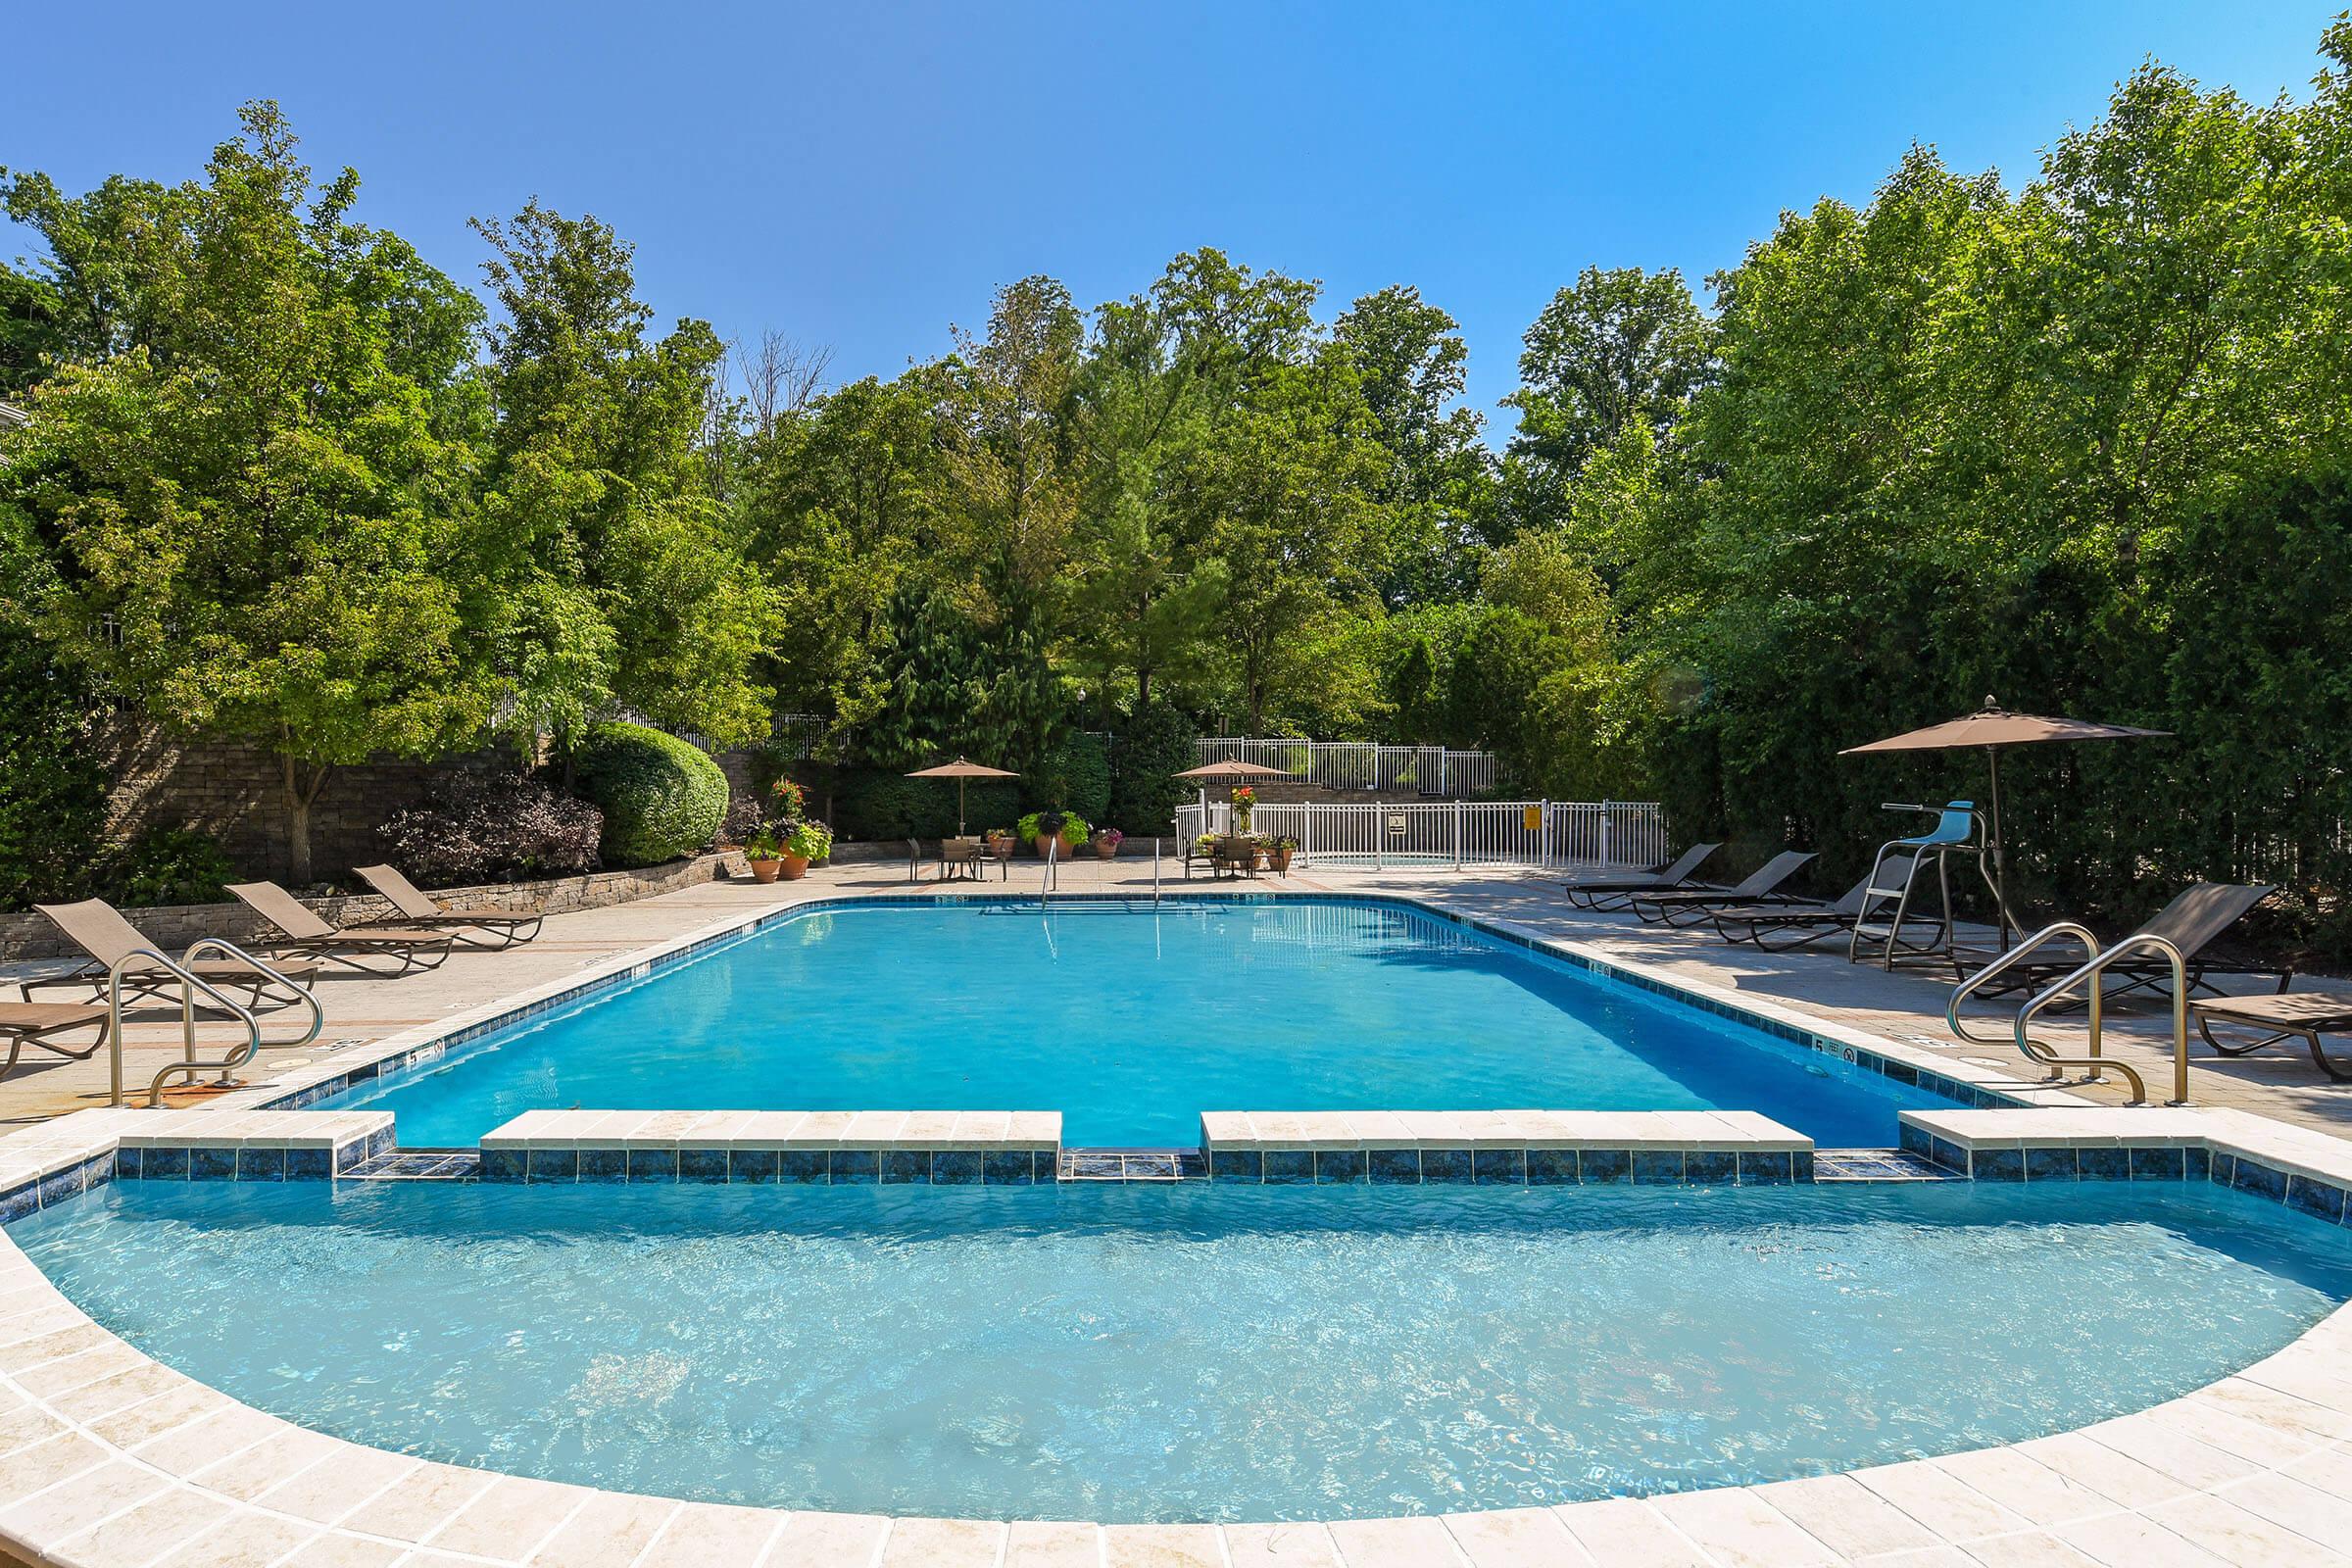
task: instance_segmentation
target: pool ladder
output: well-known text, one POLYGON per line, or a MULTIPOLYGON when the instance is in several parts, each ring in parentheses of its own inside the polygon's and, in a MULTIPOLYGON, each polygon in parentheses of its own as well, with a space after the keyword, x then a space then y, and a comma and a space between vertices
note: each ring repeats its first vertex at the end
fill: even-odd
POLYGON ((159 1104, 166 1080, 184 1073, 192 1080, 204 1071, 218 1071, 220 1086, 233 1083, 230 1073, 256 1056, 264 1042, 254 1013, 197 975, 192 968, 201 954, 217 953, 250 966, 257 973, 256 999, 266 984, 282 988, 307 1004, 312 1019, 300 1037, 277 1044, 300 1047, 318 1038, 323 1027, 323 1009, 314 993, 224 939, 204 937, 176 960, 156 948, 137 948, 119 956, 109 968, 108 980, 111 1104, 119 1108, 123 1102, 123 1007, 125 981, 130 971, 160 968, 179 980, 184 1058, 165 1065, 152 1076, 145 1102, 150 1109, 159 1104), (218 1060, 198 1059, 195 1033, 195 998, 198 991, 244 1025, 246 1037, 218 1060))
POLYGON ((2101 951, 2092 932, 2077 922, 2061 920, 2034 933, 1955 987, 1946 1008, 1946 1024, 1957 1038, 1973 1044, 1997 1045, 2000 1039, 1972 1032, 1961 1019, 1961 1007, 1967 999, 2034 951, 2055 942, 2070 940, 2081 943, 2086 961, 2030 998, 2017 1013, 2011 1032, 2016 1049, 2029 1059, 2049 1070, 2046 1082, 2059 1082, 2066 1067, 2083 1067, 2090 1082, 2103 1082, 2107 1069, 2122 1075, 2132 1091, 2132 1103, 2145 1103, 2148 1097, 2144 1078, 2131 1063, 2103 1055, 2102 975, 2114 963, 2136 953, 2154 951, 2166 957, 2172 977, 2173 1096, 2166 1103, 2180 1106, 2189 1102, 2185 958, 2179 948, 2164 937, 2148 933, 2134 934, 2101 951), (2087 981, 2087 1044, 2084 1055, 2067 1056, 2030 1033, 2034 1018, 2087 981))

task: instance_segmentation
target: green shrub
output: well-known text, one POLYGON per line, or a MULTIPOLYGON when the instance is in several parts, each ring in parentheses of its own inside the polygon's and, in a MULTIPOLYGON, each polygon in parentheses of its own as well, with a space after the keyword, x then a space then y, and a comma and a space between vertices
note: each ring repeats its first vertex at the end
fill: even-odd
POLYGON ((207 832, 191 827, 152 826, 129 843, 111 852, 94 879, 101 897, 127 908, 227 903, 226 883, 238 874, 236 865, 220 843, 207 832))
POLYGON ((1107 816, 1132 835, 1154 835, 1172 831, 1175 807, 1191 793, 1171 775, 1196 763, 1198 727, 1175 709, 1156 703, 1122 721, 1110 752, 1111 783, 1107 816))
POLYGON ((722 822, 730 796, 725 776, 713 759, 685 742, 643 725, 609 723, 595 725, 573 755, 578 790, 605 812, 600 854, 607 867, 629 869, 693 856, 713 840, 722 822))
MULTIPOLYGON (((856 841, 883 841, 912 837, 928 839, 956 834, 957 818, 957 790, 954 780, 910 779, 887 770, 848 769, 836 776, 832 794, 833 826, 841 838, 856 841)), ((975 833, 989 823, 1010 820, 1017 811, 1022 792, 1018 781, 973 781, 966 786, 966 821, 975 833)))
POLYGON ((12 628, 0 627, 0 909, 21 908, 33 902, 80 895, 104 822, 109 778, 93 756, 89 735, 99 705, 86 679, 71 667, 54 662, 45 648, 12 628))
POLYGON ((1100 736, 1075 732, 1050 749, 1038 764, 1030 798, 1046 807, 1061 808, 1089 818, 1102 818, 1110 806, 1111 774, 1107 753, 1100 736))

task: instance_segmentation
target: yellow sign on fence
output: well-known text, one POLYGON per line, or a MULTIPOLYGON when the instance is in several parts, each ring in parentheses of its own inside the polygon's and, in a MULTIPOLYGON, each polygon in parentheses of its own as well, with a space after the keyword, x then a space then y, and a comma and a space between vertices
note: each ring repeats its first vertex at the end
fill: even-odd
POLYGON ((1540 833, 1543 829, 1544 808, 1540 805, 1529 805, 1523 809, 1524 829, 1530 833, 1540 833))

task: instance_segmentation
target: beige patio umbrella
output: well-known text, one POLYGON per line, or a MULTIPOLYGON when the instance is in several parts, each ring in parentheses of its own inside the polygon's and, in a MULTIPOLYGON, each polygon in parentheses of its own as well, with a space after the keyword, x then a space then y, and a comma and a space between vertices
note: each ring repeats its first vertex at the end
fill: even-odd
POLYGON ((1173 774, 1173 778, 1197 780, 1200 782, 1200 802, 1203 831, 1206 832, 1207 807, 1206 785, 1211 782, 1245 784, 1260 779, 1291 778, 1296 776, 1282 768, 1242 760, 1231 760, 1200 764, 1173 774))
POLYGON ((1841 751, 1840 756, 1918 751, 1984 749, 1989 768, 1989 835, 2001 949, 2006 950, 2011 923, 2005 892, 2005 851, 2000 814, 1999 754, 2003 748, 2021 745, 2162 737, 2171 732, 2068 718, 2009 712, 1989 694, 1976 713, 1841 751))
POLYGON ((1006 779, 1020 777, 1016 772, 971 762, 959 756, 955 761, 909 772, 904 776, 914 778, 955 778, 958 787, 958 837, 965 837, 965 793, 969 780, 976 778, 987 779, 1006 779))

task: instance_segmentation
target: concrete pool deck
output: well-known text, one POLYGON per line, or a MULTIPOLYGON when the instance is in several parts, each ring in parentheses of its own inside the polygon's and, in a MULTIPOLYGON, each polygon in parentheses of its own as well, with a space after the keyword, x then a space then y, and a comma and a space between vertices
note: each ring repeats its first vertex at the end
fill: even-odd
MULTIPOLYGON (((2352 1563, 2338 1548, 2352 1537, 2352 1306, 2239 1374, 2145 1411, 2023 1444, 1770 1485, 1473 1514, 1317 1524, 1216 1526, 918 1520, 739 1508, 615 1494, 420 1461, 305 1431, 158 1365, 82 1315, 14 1247, 0 1239, 0 1534, 51 1562, 101 1565, 545 1565, 549 1568, 763 1568, 973 1564, 975 1568, 1248 1568, 1275 1564, 1345 1568, 1497 1568, 1501 1565, 1990 1564, 2352 1563)), ((1657 973, 1950 1060, 1955 1076, 2015 1075, 2019 1064, 1943 1035, 1942 984, 1847 965, 1840 955, 1745 955, 1704 938, 1567 910, 1552 880, 1516 874, 1320 872, 1244 884, 1250 892, 1390 893, 1652 968, 1657 973)), ((809 899, 907 891, 902 864, 839 867, 796 884, 720 883, 552 920, 538 944, 505 953, 462 953, 440 970, 396 981, 333 979, 319 987, 328 1026, 317 1046, 266 1053, 250 1082, 316 1070, 337 1054, 453 1019, 724 923, 809 899)), ((2104 1138, 2143 1115, 2167 1137, 2274 1138, 2296 1158, 2352 1172, 2352 1148, 2313 1138, 2352 1124, 2303 1057, 2284 1054, 2218 1063, 2199 1055, 2191 1092, 2215 1116, 2156 1111, 1977 1111, 1958 1116, 2097 1118, 2104 1138)), ((105 1102, 103 1060, 22 1070, 0 1086, 0 1113, 22 1125, 0 1141, 0 1161, 87 1134, 108 1145, 145 1113, 49 1119, 105 1102)), ((178 1054, 177 1020, 151 1014, 129 1032, 129 1083, 178 1054)), ((1064 891, 1150 891, 1149 859, 1067 866, 1064 891)), ((2146 1019, 2117 1020, 2110 1047, 2165 1081, 2146 1019)), ((1990 1148, 2025 1136, 1998 1122, 1938 1124, 1955 1136, 1982 1126, 1990 1148)), ((980 892, 1035 892, 1037 866, 1028 863, 980 892)))
MULTIPOLYGON (((1996 1075, 2029 1085, 2038 1077, 2013 1050, 1958 1043, 1941 1016, 1950 983, 1926 970, 1887 971, 1846 962, 1839 945, 1776 956, 1728 945, 1705 933, 1642 925, 1631 916, 1577 912, 1559 895, 1559 877, 1513 871, 1312 871, 1242 882, 1184 881, 1170 861, 1162 884, 1169 896, 1234 891, 1396 894, 1543 938, 1572 942, 1606 957, 1915 1048, 1968 1069, 1962 1076, 1996 1075)), ((460 951, 439 968, 392 981, 333 973, 317 988, 327 1016, 320 1040, 293 1051, 265 1047, 260 1071, 327 1059, 334 1047, 363 1045, 436 1022, 723 921, 818 898, 902 893, 910 890, 903 861, 827 867, 797 883, 713 882, 621 906, 552 916, 538 942, 503 952, 460 951)), ((2322 1131, 2352 1137, 2352 1086, 2324 1081, 2300 1050, 2278 1049, 2235 1059, 2217 1057, 2199 1043, 2191 1046, 2191 1102, 2241 1109, 2322 1131)), ((0 1129, 107 1102, 107 1069, 103 1054, 86 1062, 57 1061, 29 1049, 18 1070, 0 1082, 0 1129)), ((2111 1015, 2106 1049, 2140 1069, 2158 1096, 2171 1079, 2164 1016, 2144 1006, 2111 1015)), ((125 1083, 137 1087, 179 1053, 179 1021, 169 1009, 148 1008, 126 1028, 125 1083)), ((1152 869, 1148 856, 1107 861, 1078 860, 1060 869, 1065 892, 1150 892, 1152 869)), ((1009 880, 949 884, 947 892, 1035 894, 1040 868, 1035 861, 1015 861, 1009 880)), ((2080 1015, 2044 1015, 2039 1033, 2064 1049, 2081 1046, 2080 1015)), ((2063 1087, 2083 1099, 2118 1104, 2126 1098, 2120 1083, 2086 1084, 2077 1078, 2063 1087)), ((57 971, 63 963, 0 964, 0 988, 25 974, 57 971)), ((266 1035, 298 1026, 291 1009, 263 1015, 266 1035)), ((199 1039, 224 1043, 232 1031, 207 1023, 199 1039)), ((172 1103, 197 1103, 209 1094, 174 1089, 172 1103)), ((1989 1009, 1978 1014, 1992 1028, 2002 1015, 1989 1009)))

